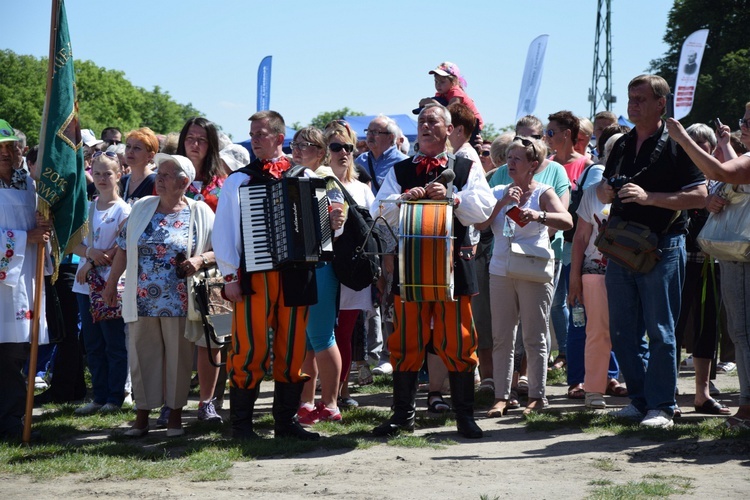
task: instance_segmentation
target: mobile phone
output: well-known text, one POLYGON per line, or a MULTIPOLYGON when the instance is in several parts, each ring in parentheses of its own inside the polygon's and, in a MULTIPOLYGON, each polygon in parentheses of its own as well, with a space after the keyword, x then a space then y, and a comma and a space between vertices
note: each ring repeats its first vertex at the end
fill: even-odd
POLYGON ((723 125, 720 119, 718 117, 716 118, 715 119, 715 127, 718 131, 723 125))
POLYGON ((528 224, 528 221, 523 221, 521 218, 521 211, 518 206, 512 206, 505 214, 510 218, 517 224, 521 227, 523 227, 528 224))
POLYGON ((665 111, 666 115, 666 118, 673 118, 674 116, 674 94, 672 93, 668 93, 666 97, 666 107, 665 111))

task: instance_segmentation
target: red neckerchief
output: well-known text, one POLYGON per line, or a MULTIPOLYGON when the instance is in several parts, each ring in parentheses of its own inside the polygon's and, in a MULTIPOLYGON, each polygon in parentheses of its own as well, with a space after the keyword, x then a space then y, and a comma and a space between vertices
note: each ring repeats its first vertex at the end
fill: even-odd
POLYGON ((439 167, 447 164, 447 156, 444 151, 435 157, 429 157, 419 152, 413 159, 413 163, 417 164, 416 169, 417 176, 424 173, 428 174, 439 167))
POLYGON ((277 159, 267 159, 261 160, 262 166, 263 171, 267 173, 277 179, 281 178, 284 171, 288 170, 291 166, 291 162, 285 157, 283 156, 277 159))

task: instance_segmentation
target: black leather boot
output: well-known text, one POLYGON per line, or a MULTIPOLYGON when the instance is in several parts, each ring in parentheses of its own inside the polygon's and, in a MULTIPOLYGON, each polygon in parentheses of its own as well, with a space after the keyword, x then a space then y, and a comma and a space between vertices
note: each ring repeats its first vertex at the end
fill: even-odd
POLYGON ((276 438, 287 437, 293 437, 302 440, 316 440, 320 439, 320 434, 308 431, 298 423, 296 416, 298 410, 302 389, 305 382, 293 383, 287 383, 275 381, 275 385, 273 407, 272 411, 275 423, 274 428, 276 438))
POLYGON ((230 386, 230 419, 233 438, 250 440, 260 438, 253 430, 253 421, 252 421, 255 403, 259 394, 260 383, 254 389, 241 389, 230 386))
POLYGON ((480 427, 476 424, 474 417, 474 376, 473 372, 449 372, 449 379, 451 391, 451 400, 457 423, 458 432, 463 436, 470 439, 478 439, 483 437, 483 432, 480 427))
POLYGON ((394 415, 387 421, 372 430, 375 436, 393 436, 402 431, 407 432, 413 432, 415 424, 415 410, 418 372, 393 372, 394 415))

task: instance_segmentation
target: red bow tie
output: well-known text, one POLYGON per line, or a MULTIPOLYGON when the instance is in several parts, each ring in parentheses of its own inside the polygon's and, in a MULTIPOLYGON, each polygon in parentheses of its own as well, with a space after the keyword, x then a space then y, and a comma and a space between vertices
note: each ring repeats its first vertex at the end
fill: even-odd
POLYGON ((267 173, 277 179, 281 178, 284 171, 285 171, 289 168, 291 164, 286 158, 282 158, 277 161, 269 160, 262 160, 263 171, 267 173))
POLYGON ((419 176, 423 173, 428 174, 442 165, 443 163, 439 158, 425 156, 421 156, 418 158, 416 171, 419 176))

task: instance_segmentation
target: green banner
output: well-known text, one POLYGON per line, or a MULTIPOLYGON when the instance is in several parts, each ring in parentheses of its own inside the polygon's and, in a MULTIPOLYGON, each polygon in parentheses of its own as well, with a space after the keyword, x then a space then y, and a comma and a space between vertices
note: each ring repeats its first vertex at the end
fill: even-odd
POLYGON ((56 265, 60 260, 60 255, 68 253, 81 241, 85 229, 87 213, 86 206, 86 182, 84 170, 83 150, 79 120, 72 50, 63 0, 59 0, 57 15, 53 17, 52 33, 54 45, 51 55, 50 71, 52 75, 45 104, 45 118, 42 124, 41 139, 41 159, 40 178, 37 182, 37 192, 40 199, 39 209, 42 214, 53 219, 54 229, 52 244, 56 265))

